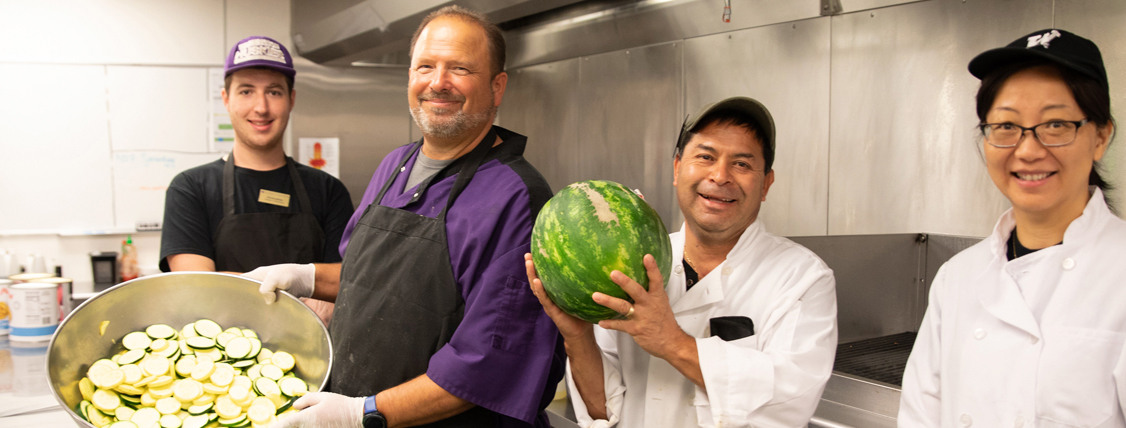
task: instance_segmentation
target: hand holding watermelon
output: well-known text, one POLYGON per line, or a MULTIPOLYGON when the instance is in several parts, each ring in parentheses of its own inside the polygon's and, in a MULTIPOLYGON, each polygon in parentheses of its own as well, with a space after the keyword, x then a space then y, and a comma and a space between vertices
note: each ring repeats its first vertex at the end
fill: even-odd
POLYGON ((568 314, 553 303, 544 290, 542 282, 537 274, 531 254, 526 252, 525 257, 526 271, 529 283, 533 293, 544 308, 545 312, 553 321, 566 341, 575 342, 588 338, 593 339, 593 324, 568 314))

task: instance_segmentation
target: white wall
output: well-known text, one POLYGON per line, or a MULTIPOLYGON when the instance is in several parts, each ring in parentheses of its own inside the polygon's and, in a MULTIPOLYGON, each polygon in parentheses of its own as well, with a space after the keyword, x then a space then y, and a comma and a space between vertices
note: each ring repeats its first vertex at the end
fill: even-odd
MULTIPOLYGON (((88 253, 99 251, 118 251, 125 235, 116 233, 85 235, 58 234, 60 230, 107 229, 122 232, 132 219, 121 219, 122 203, 113 204, 115 184, 112 163, 114 153, 159 148, 198 153, 207 152, 207 67, 221 67, 231 44, 250 35, 268 35, 289 47, 289 0, 179 0, 175 1, 119 0, 77 1, 73 0, 0 1, 0 64, 0 152, 5 153, 5 178, 0 186, 0 232, 0 248, 12 252, 21 263, 28 254, 39 253, 63 267, 63 274, 76 280, 76 293, 92 290, 92 276, 88 253)), ((143 272, 157 272, 160 232, 132 233, 143 272)))

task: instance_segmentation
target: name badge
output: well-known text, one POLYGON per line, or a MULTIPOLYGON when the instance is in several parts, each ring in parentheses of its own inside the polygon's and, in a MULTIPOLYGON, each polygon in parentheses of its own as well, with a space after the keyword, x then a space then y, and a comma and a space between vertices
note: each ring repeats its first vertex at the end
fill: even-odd
POLYGON ((258 202, 284 207, 289 207, 290 195, 284 193, 269 191, 270 190, 261 189, 258 202))

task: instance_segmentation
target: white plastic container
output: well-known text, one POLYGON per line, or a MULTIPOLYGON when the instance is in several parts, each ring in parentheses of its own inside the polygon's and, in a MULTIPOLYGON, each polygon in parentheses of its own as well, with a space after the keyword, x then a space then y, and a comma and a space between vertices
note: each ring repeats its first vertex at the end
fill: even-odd
POLYGON ((0 336, 5 336, 9 334, 10 330, 10 323, 11 313, 9 302, 11 301, 12 295, 10 289, 13 281, 6 279, 0 279, 0 336))
POLYGON ((58 327, 59 322, 58 318, 59 310, 57 294, 58 286, 54 284, 42 283, 21 283, 10 286, 12 293, 10 331, 10 341, 35 342, 49 340, 58 327))

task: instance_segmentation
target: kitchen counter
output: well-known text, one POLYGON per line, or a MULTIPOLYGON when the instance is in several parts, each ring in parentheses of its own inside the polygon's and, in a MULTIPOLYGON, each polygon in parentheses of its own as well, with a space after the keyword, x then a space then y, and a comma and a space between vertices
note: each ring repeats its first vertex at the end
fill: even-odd
POLYGON ((73 427, 77 425, 55 399, 51 391, 46 370, 46 353, 49 342, 20 342, 10 341, 8 336, 0 336, 0 426, 7 428, 38 428, 73 427))

